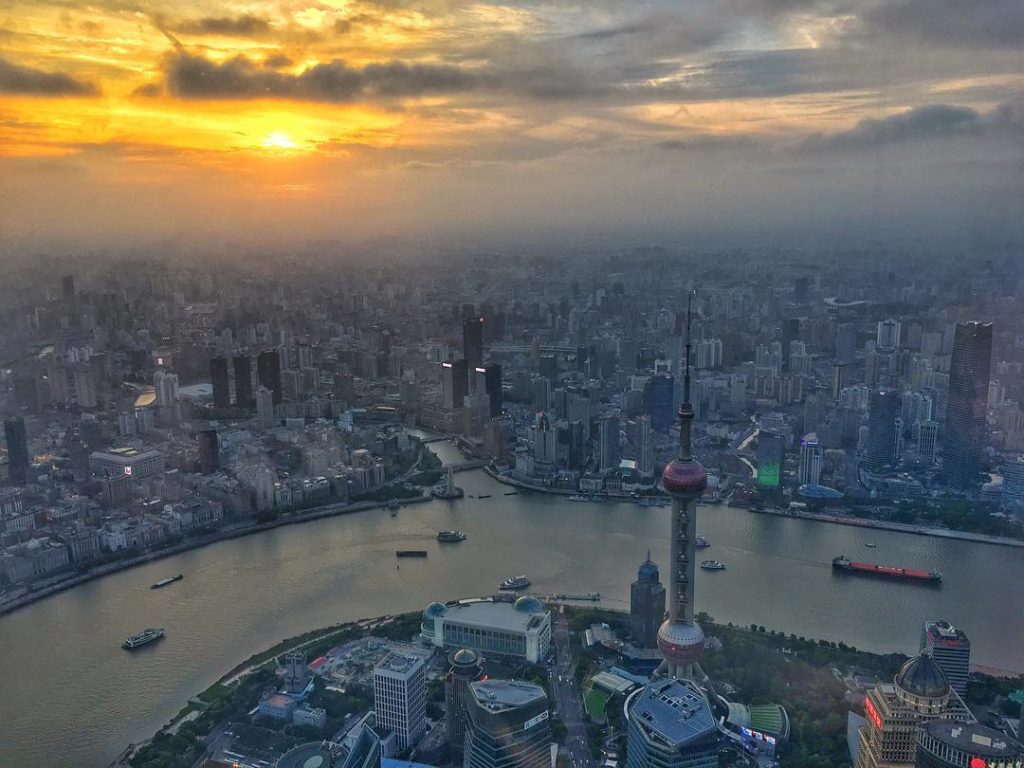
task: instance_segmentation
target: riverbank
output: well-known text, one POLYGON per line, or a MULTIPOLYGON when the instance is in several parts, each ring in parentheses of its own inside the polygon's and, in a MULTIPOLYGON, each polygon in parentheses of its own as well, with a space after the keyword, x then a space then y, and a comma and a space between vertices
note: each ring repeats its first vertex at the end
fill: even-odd
POLYGON ((1002 546, 1024 548, 1024 541, 1020 540, 961 531, 870 519, 866 519, 793 510, 763 509, 753 514, 764 514, 869 529, 899 532, 917 535, 959 540, 1002 546))
MULTIPOLYGON (((195 537, 166 548, 105 564, 45 586, 0 602, 0 616, 25 607, 43 599, 96 579, 216 543, 264 532, 285 526, 309 522, 329 517, 351 514, 372 509, 387 509, 389 502, 365 501, 346 504, 333 504, 283 515, 275 520, 262 523, 251 523, 225 528, 204 536, 195 537)), ((432 501, 429 494, 424 496, 397 500, 401 506, 432 501)))

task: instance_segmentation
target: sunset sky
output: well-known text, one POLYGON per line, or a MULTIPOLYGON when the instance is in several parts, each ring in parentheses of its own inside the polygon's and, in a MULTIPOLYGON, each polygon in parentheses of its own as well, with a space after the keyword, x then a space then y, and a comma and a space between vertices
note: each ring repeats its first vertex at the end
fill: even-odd
POLYGON ((736 231, 780 237, 794 230, 849 236, 972 230, 969 236, 1020 237, 1024 188, 1024 14, 1018 0, 688 0, 676 2, 463 2, 459 0, 264 0, 260 2, 8 0, 0 5, 0 243, 75 242, 118 244, 171 235, 253 237, 498 234, 595 230, 666 235, 736 231))

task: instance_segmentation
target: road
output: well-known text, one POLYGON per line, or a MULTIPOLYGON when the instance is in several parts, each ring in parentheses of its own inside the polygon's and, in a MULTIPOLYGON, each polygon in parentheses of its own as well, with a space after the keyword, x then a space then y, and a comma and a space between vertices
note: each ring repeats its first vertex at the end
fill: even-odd
POLYGON ((567 728, 565 748, 573 768, 595 768, 587 739, 581 692, 574 679, 573 672, 575 665, 570 643, 567 620, 563 614, 555 613, 553 631, 556 661, 550 672, 550 687, 554 700, 554 705, 567 728))

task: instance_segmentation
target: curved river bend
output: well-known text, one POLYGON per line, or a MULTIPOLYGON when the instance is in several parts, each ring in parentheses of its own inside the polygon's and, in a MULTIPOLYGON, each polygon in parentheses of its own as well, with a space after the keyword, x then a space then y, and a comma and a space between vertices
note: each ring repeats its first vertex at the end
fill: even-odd
MULTIPOLYGON (((224 542, 93 581, 0 618, 4 694, 0 699, 0 766, 106 766, 128 742, 147 738, 194 696, 237 663, 289 636, 343 621, 421 608, 432 600, 491 593, 500 579, 527 572, 537 592, 601 592, 608 607, 628 608, 629 585, 649 547, 659 564, 667 559, 668 508, 609 503, 592 505, 540 494, 504 496, 508 489, 477 470, 456 476, 468 495, 492 494, 490 498, 412 505, 393 518, 383 509, 326 519, 224 542), (123 637, 151 624, 168 628, 165 640, 130 654, 119 648, 123 637), (448 528, 463 529, 470 539, 459 545, 438 545, 435 532, 448 528), (427 548, 428 559, 395 561, 395 548, 427 548), (148 588, 159 577, 183 572, 185 580, 160 591, 148 588)), ((713 542, 707 555, 727 563, 727 571, 697 574, 697 607, 721 621, 760 625, 812 637, 839 640, 870 650, 913 652, 924 618, 945 617, 961 625, 972 637, 974 663, 1024 671, 1024 611, 1020 610, 1019 590, 1024 581, 1024 553, 1016 549, 751 514, 742 510, 710 506, 699 511, 699 531, 713 542), (840 553, 880 562, 940 569, 946 580, 940 588, 832 574, 830 559, 840 553), (863 548, 870 539, 878 549, 863 548)), ((444 459, 457 458, 453 448, 443 442, 433 446, 444 459)))

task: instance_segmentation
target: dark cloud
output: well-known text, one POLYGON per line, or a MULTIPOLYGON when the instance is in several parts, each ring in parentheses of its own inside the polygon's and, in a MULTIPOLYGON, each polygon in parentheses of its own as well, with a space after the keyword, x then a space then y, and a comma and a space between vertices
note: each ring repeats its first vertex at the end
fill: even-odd
POLYGON ((157 83, 146 83, 134 89, 132 93, 135 96, 150 98, 157 97, 163 94, 163 87, 157 83))
POLYGON ((188 34, 205 34, 235 37, 266 37, 271 33, 272 29, 268 21, 262 17, 247 14, 236 17, 205 17, 179 23, 175 28, 178 32, 188 34))
POLYGON ((408 64, 398 61, 367 65, 361 68, 352 67, 340 60, 316 65, 294 75, 260 67, 245 57, 239 56, 221 64, 181 51, 168 55, 165 68, 168 89, 173 95, 193 99, 238 99, 271 98, 343 103, 377 98, 382 99, 412 97, 430 94, 471 90, 476 84, 476 79, 459 68, 442 65, 408 64))
POLYGON ((956 46, 969 45, 1016 47, 1024 46, 1024 12, 1020 0, 985 0, 981 2, 964 2, 960 0, 885 0, 863 10, 862 19, 874 34, 889 35, 956 46))
POLYGON ((12 63, 0 57, 0 93, 48 96, 81 96, 94 95, 100 92, 94 84, 79 80, 67 74, 59 72, 49 72, 12 63))
POLYGON ((884 118, 862 120, 849 130, 832 134, 811 136, 803 143, 803 147, 811 150, 834 149, 860 149, 925 140, 980 134, 992 121, 971 108, 948 105, 927 105, 884 118))
POLYGON ((292 59, 282 53, 270 55, 263 63, 265 67, 276 69, 291 66, 293 63, 292 59))

